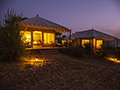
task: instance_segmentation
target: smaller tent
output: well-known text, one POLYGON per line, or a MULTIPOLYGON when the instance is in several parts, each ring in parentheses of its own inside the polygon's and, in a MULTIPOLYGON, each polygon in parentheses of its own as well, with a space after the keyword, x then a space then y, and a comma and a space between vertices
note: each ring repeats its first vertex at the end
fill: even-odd
MULTIPOLYGON (((101 48, 101 45, 103 45, 104 41, 109 40, 110 41, 115 40, 115 47, 117 47, 117 38, 108 34, 106 34, 102 32, 96 30, 92 28, 93 29, 78 32, 72 34, 71 37, 72 40, 76 40, 76 43, 74 44, 79 44, 83 46, 84 46, 85 43, 87 43, 91 42, 93 46, 97 49, 97 48, 101 48)), ((67 37, 65 38, 64 39, 64 40, 68 38, 67 37)))

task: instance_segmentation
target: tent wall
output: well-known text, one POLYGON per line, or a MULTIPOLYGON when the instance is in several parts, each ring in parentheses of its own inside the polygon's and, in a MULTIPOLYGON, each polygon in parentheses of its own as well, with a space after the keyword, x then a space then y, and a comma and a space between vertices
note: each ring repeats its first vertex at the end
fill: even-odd
POLYGON ((96 49, 101 48, 102 44, 103 44, 103 40, 101 39, 75 39, 75 41, 74 45, 79 45, 84 47, 84 44, 89 43, 91 43, 94 48, 96 49))

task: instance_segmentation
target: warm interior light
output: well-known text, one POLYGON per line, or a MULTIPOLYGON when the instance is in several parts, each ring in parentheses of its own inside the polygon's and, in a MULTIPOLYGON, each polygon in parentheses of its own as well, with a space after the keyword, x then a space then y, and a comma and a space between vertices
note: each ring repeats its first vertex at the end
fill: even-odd
POLYGON ((97 40, 96 47, 97 48, 101 48, 102 43, 103 45, 103 40, 97 40))
POLYGON ((37 41, 34 41, 33 44, 37 44, 37 41))
POLYGON ((67 42, 66 40, 62 40, 62 45, 66 44, 64 43, 67 42))
POLYGON ((42 31, 33 31, 33 43, 34 47, 36 45, 41 45, 42 43, 42 31))
POLYGON ((50 44, 55 42, 55 34, 53 33, 44 33, 44 44, 50 44))
POLYGON ((85 44, 90 42, 90 40, 84 39, 82 39, 82 46, 85 47, 85 44))
MULTIPOLYGON (((42 31, 33 31, 33 43, 34 47, 36 45, 42 45, 42 31)), ((48 44, 55 43, 55 34, 53 33, 44 33, 44 42, 43 40, 44 44, 48 44)), ((21 40, 28 45, 31 45, 31 32, 29 31, 21 31, 21 34, 23 34, 23 38, 22 36, 21 40)))
POLYGON ((23 37, 21 39, 23 42, 29 45, 31 45, 31 32, 27 31, 22 31, 19 33, 23 34, 23 37))
POLYGON ((30 35, 26 35, 26 40, 27 42, 31 42, 31 36, 30 35))
POLYGON ((93 45, 95 48, 95 39, 93 39, 93 45))

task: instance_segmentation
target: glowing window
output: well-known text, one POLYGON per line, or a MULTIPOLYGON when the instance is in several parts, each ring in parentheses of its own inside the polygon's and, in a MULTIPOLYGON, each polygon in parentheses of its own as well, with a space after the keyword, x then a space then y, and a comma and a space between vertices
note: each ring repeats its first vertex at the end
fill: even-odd
POLYGON ((49 44, 54 43, 55 38, 55 34, 53 33, 44 33, 44 44, 49 44))
POLYGON ((82 39, 82 46, 85 47, 84 44, 85 46, 85 44, 90 42, 90 40, 82 39))
POLYGON ((41 45, 42 43, 42 32, 40 31, 33 31, 33 45, 41 45))
POLYGON ((97 48, 101 48, 102 43, 103 45, 103 40, 97 40, 96 47, 97 48))
POLYGON ((66 44, 64 43, 67 42, 66 40, 62 40, 62 45, 66 44))
POLYGON ((93 45, 95 48, 95 39, 93 39, 93 45))
POLYGON ((27 31, 22 31, 19 33, 23 34, 22 38, 21 39, 25 44, 30 45, 31 45, 31 32, 27 31))

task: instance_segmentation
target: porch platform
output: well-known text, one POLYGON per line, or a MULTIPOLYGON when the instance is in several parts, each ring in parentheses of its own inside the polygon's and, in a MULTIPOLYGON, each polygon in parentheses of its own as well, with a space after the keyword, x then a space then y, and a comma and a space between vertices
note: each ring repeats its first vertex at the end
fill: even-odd
POLYGON ((32 47, 30 48, 26 48, 26 50, 36 50, 36 49, 40 50, 44 50, 57 49, 64 49, 69 47, 32 47))
POLYGON ((33 52, 34 53, 39 53, 43 55, 44 54, 59 54, 60 53, 59 50, 62 49, 66 49, 68 47, 33 47, 31 48, 26 48, 26 50, 28 50, 29 52, 29 50, 33 52))

